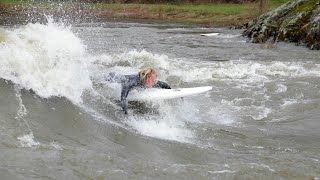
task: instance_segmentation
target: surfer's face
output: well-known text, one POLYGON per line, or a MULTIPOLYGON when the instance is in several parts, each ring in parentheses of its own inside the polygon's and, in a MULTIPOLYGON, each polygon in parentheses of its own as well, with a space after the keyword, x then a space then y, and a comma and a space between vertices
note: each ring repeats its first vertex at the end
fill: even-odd
POLYGON ((146 88, 147 87, 151 87, 155 85, 157 79, 157 75, 155 74, 150 74, 147 78, 147 79, 145 83, 146 88))

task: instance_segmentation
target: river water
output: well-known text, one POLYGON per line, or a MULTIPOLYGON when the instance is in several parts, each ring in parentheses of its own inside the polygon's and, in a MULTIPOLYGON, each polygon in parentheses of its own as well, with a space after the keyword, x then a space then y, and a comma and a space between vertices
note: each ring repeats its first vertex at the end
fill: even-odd
POLYGON ((111 22, 83 23, 68 25, 54 22, 49 18, 47 23, 31 23, 23 25, 1 26, 0 31, 0 169, 1 179, 180 179, 320 179, 320 53, 294 44, 279 43, 274 47, 268 48, 264 45, 247 43, 247 39, 241 36, 241 30, 231 30, 224 28, 202 28, 190 25, 141 22, 111 22), (124 74, 131 74, 150 66, 157 70, 160 79, 169 83, 173 88, 201 86, 213 86, 213 90, 207 93, 182 99, 167 100, 142 103, 130 103, 128 115, 124 115, 113 95, 117 95, 119 86, 106 83, 103 77, 110 72, 118 72, 124 74), (206 33, 220 33, 210 37, 199 35, 206 33))

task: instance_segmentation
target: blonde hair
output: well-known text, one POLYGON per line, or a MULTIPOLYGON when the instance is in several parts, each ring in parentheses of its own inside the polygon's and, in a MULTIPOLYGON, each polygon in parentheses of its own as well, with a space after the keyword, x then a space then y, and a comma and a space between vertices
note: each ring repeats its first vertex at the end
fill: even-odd
POLYGON ((145 69, 144 69, 139 72, 140 81, 144 84, 145 84, 145 83, 150 76, 151 74, 155 74, 157 77, 156 71, 152 68, 147 68, 145 69))

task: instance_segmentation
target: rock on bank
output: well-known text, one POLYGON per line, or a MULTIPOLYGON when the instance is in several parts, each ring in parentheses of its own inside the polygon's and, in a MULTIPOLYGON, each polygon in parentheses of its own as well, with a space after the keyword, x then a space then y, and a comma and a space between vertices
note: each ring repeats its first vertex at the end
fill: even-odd
POLYGON ((280 41, 295 42, 298 44, 305 44, 311 49, 320 49, 320 0, 294 0, 287 3, 272 11, 260 16, 246 24, 246 29, 243 33, 243 35, 250 37, 253 43, 263 43, 270 39, 271 39, 275 42, 280 41))

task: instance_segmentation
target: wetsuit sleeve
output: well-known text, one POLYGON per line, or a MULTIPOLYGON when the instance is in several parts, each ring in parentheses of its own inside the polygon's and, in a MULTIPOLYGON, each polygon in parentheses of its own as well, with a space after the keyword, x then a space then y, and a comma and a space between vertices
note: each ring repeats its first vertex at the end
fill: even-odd
POLYGON ((158 88, 167 89, 171 89, 171 87, 166 83, 162 81, 157 81, 157 83, 152 87, 158 88))
POLYGON ((125 113, 126 114, 127 114, 128 104, 128 103, 127 99, 126 99, 131 88, 128 84, 124 84, 123 86, 122 84, 121 97, 121 106, 125 113))

